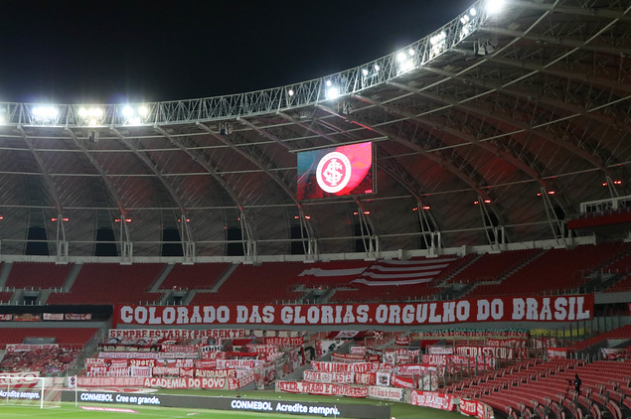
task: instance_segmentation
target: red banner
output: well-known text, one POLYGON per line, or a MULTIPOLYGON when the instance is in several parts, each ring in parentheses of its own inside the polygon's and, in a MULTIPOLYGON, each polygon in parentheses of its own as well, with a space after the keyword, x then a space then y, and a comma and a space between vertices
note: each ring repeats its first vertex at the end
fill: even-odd
POLYGON ((41 314, 36 314, 27 313, 23 314, 14 314, 13 319, 16 322, 36 322, 41 321, 41 314))
POLYGON ((150 388, 182 389, 194 388, 209 389, 223 389, 226 385, 226 378, 145 378, 143 382, 142 386, 150 388))
POLYGON ((367 355, 353 354, 335 353, 331 353, 331 360, 337 362, 349 363, 350 362, 379 362, 379 355, 367 355))
POLYGON ((393 375, 395 374, 393 374, 390 381, 391 385, 395 387, 402 388, 414 389, 416 387, 414 378, 413 377, 393 375))
POLYGON ((443 410, 452 411, 454 410, 454 406, 452 402, 453 398, 451 395, 434 392, 423 391, 413 390, 411 393, 411 403, 412 405, 429 407, 443 410))
POLYGON ((64 316, 65 320, 70 321, 88 321, 92 319, 92 315, 91 313, 81 314, 69 313, 65 313, 64 316))
POLYGON ((593 294, 586 295, 546 297, 541 296, 527 297, 507 297, 488 299, 468 299, 452 301, 405 304, 353 304, 323 305, 217 305, 171 306, 147 306, 119 305, 115 306, 115 324, 136 325, 213 325, 224 324, 253 325, 328 325, 332 326, 356 324, 363 325, 404 325, 447 324, 473 322, 506 321, 572 321, 592 319, 594 300, 593 294))
POLYGON ((267 345, 274 345, 282 348, 289 347, 301 347, 304 343, 304 337, 265 337, 263 342, 267 345))
POLYGON ((355 373, 355 383, 361 385, 369 385, 374 386, 376 383, 376 373, 355 373))
POLYGON ((43 313, 42 318, 43 316, 43 320, 48 321, 63 321, 64 319, 64 314, 62 313, 43 313))
POLYGON ((480 419, 490 419, 493 415, 493 409, 489 406, 482 402, 464 399, 460 399, 459 405, 461 413, 465 415, 474 416, 478 417, 480 419))
POLYGON ((321 361, 312 361, 311 366, 314 371, 335 372, 376 372, 380 368, 380 364, 377 362, 368 362, 346 363, 329 362, 321 361))
POLYGON ((0 314, 0 321, 12 321, 13 319, 13 314, 0 314))
POLYGON ((303 373, 303 379, 308 382, 327 383, 350 384, 354 383, 354 373, 350 372, 328 372, 305 370, 303 373))
POLYGON ((558 359, 556 358, 564 359, 568 358, 568 348, 547 348, 546 353, 547 351, 547 357, 551 359, 558 359))
POLYGON ((277 389, 287 392, 296 393, 303 393, 333 396, 341 396, 361 398, 367 397, 368 393, 368 387, 355 387, 345 384, 315 383, 299 382, 279 381, 277 384, 277 389))
POLYGON ((369 386, 368 389, 368 397, 373 398, 394 401, 403 401, 404 395, 404 390, 400 388, 385 387, 379 386, 369 386))

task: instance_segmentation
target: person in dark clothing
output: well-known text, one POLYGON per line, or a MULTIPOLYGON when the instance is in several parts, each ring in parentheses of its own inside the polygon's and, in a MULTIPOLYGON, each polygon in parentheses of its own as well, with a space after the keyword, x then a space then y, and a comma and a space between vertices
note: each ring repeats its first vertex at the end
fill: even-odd
POLYGON ((577 393, 577 395, 580 395, 580 390, 582 383, 582 381, 578 375, 579 374, 575 374, 575 377, 573 381, 568 379, 569 384, 573 384, 575 389, 577 393))

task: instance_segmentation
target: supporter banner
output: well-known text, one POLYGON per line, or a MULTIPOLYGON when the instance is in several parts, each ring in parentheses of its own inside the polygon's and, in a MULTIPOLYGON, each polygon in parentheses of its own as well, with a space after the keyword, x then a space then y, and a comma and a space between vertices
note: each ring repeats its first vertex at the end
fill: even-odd
POLYGON ((355 384, 362 385, 369 385, 373 386, 376 385, 376 373, 355 373, 355 384))
POLYGON ((378 362, 369 362, 347 363, 328 362, 322 361, 311 361, 311 366, 314 371, 335 372, 375 372, 379 369, 380 365, 378 362))
POLYGON ((307 370, 303 371, 303 380, 309 382, 324 383, 329 383, 350 384, 354 383, 354 372, 330 372, 316 371, 307 370))
POLYGON ((402 375, 421 375, 436 374, 438 370, 436 366, 425 365, 421 364, 407 364, 405 365, 401 365, 394 368, 397 374, 402 375))
POLYGON ((390 385, 394 387, 413 389, 416 387, 414 378, 412 377, 395 375, 393 374, 390 379, 390 385))
POLYGON ((451 395, 435 392, 422 391, 416 390, 411 391, 411 403, 412 405, 429 407, 443 410, 452 411, 454 410, 454 405, 452 404, 453 398, 451 395))
POLYGON ((153 376, 179 376, 180 372, 180 368, 178 367, 156 367, 154 368, 153 369, 153 376))
POLYGON ((600 351, 601 351, 602 359, 609 360, 623 359, 627 357, 627 354, 628 348, 601 348, 600 351))
POLYGON ((242 368, 252 369, 264 366, 265 361, 257 360, 244 360, 234 359, 230 360, 224 359, 219 359, 216 364, 218 369, 229 369, 242 368))
POLYGON ((368 389, 368 395, 367 397, 385 400, 394 401, 399 401, 399 402, 404 400, 405 391, 400 388, 385 387, 377 386, 369 386, 368 389))
POLYGON ((195 388, 208 389, 223 389, 226 385, 226 378, 145 378, 141 385, 145 387, 152 388, 181 389, 195 388))
POLYGON ((16 352, 27 351, 48 350, 60 348, 58 344, 6 344, 6 352, 16 352))
POLYGON ((359 354, 363 355, 366 354, 367 351, 365 346, 351 346, 350 349, 350 353, 353 354, 359 354))
POLYGON ((337 362, 343 362, 347 363, 352 362, 378 362, 380 357, 377 355, 369 355, 351 354, 335 353, 331 353, 331 360, 337 362))
POLYGON ((236 371, 233 369, 205 369, 197 368, 195 371, 195 376, 201 378, 223 378, 236 377, 236 371))
POLYGON ((396 345, 403 346, 408 346, 410 343, 410 339, 408 336, 404 336, 402 337, 397 337, 395 341, 396 345))
POLYGON ((151 377, 152 375, 152 368, 148 367, 132 367, 134 366, 130 367, 130 375, 133 377, 151 377))
POLYGON ((13 319, 13 314, 0 314, 0 321, 12 321, 13 319))
POLYGON ((549 359, 553 359, 558 358, 564 359, 568 358, 568 348, 547 348, 546 352, 549 359))
POLYGON ((200 360, 196 361, 196 365, 198 368, 205 369, 216 369, 217 367, 217 361, 215 360, 210 360, 202 359, 204 360, 200 360))
POLYGON ((65 313, 64 315, 64 319, 68 321, 88 321, 92 319, 92 315, 91 313, 81 314, 69 313, 65 313))
POLYGON ((303 393, 333 396, 341 396, 361 398, 367 397, 368 393, 368 387, 355 387, 345 384, 310 383, 304 382, 299 382, 279 381, 277 384, 277 389, 287 392, 296 393, 303 393))
POLYGON ((134 358, 139 359, 157 359, 161 358, 162 353, 154 352, 118 352, 102 351, 98 353, 98 358, 119 359, 123 358, 130 359, 134 358))
POLYGON ((527 338, 529 335, 529 331, 522 329, 438 329, 440 330, 418 331, 411 336, 418 338, 426 339, 431 338, 446 338, 451 337, 474 338, 490 338, 488 337, 505 338, 511 337, 518 338, 527 338))
POLYGON ((475 416, 481 419, 490 419, 493 415, 493 409, 489 406, 484 403, 477 401, 464 399, 460 399, 459 405, 460 411, 463 414, 471 416, 475 416))
POLYGON ((104 377, 100 378, 90 377, 77 377, 77 385, 80 387, 140 387, 144 385, 145 378, 141 377, 104 377))
POLYGON ((300 337, 265 337, 263 342, 267 345, 274 345, 282 348, 291 347, 301 347, 304 343, 304 339, 301 335, 300 337))
POLYGON ((200 345, 175 345, 163 344, 162 346, 161 344, 162 352, 181 352, 194 353, 198 353, 200 349, 200 345))
POLYGON ((130 366, 139 367, 149 367, 153 368, 157 366, 157 363, 155 359, 129 359, 129 364, 130 366))
POLYGON ((504 359, 514 359, 514 352, 513 348, 507 347, 476 346, 457 346, 455 349, 456 354, 465 356, 478 357, 488 357, 504 359))
MULTIPOLYGON (((131 340, 146 339, 159 339, 174 340, 212 338, 217 339, 239 338, 247 336, 244 329, 220 329, 198 330, 172 329, 109 329, 109 338, 116 338, 120 340, 133 339, 131 340)), ((116 306, 119 308, 122 306, 116 306)))
POLYGON ((41 314, 36 314, 26 313, 24 314, 14 314, 13 317, 13 321, 18 322, 36 322, 41 321, 41 314))
POLYGON ((43 313, 42 316, 43 320, 48 321, 63 321, 64 319, 64 314, 62 313, 43 313))
POLYGON ((506 297, 490 299, 470 299, 451 301, 408 304, 357 304, 315 305, 239 305, 151 306, 115 305, 115 324, 159 325, 228 324, 259 325, 346 325, 350 324, 373 325, 415 325, 499 321, 573 321, 591 319, 593 312, 594 299, 593 294, 583 295, 547 297, 540 296, 530 297, 506 297))
POLYGON ((248 374, 240 377, 232 377, 228 378, 228 390, 237 390, 242 388, 255 381, 255 375, 253 371, 248 374))
POLYGON ((437 346, 428 346, 427 349, 429 354, 438 354, 436 355, 445 354, 453 354, 453 347, 437 346))

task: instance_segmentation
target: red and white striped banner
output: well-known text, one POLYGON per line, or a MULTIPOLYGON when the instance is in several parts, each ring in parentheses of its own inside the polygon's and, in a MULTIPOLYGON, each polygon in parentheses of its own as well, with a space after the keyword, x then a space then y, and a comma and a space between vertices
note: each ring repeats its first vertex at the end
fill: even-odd
POLYGON ((449 411, 453 411, 455 408, 452 402, 454 398, 450 395, 436 392, 428 391, 413 390, 411 393, 411 404, 417 406, 422 406, 445 410, 449 411))
POLYGON ((280 381, 275 386, 281 391, 293 393, 301 393, 334 396, 341 396, 361 398, 367 397, 368 393, 368 387, 355 387, 345 384, 319 383, 280 381))

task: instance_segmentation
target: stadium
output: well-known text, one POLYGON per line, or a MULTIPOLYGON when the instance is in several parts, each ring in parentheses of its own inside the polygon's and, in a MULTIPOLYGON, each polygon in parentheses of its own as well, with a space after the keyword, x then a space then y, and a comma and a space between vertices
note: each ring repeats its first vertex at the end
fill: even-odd
POLYGON ((619 419, 631 416, 631 193, 626 193, 631 159, 631 4, 617 0, 478 0, 416 42, 349 69, 310 80, 245 93, 161 102, 84 103, 0 102, 0 407, 4 416, 93 417, 294 417, 403 418, 466 415, 480 418, 619 419))

